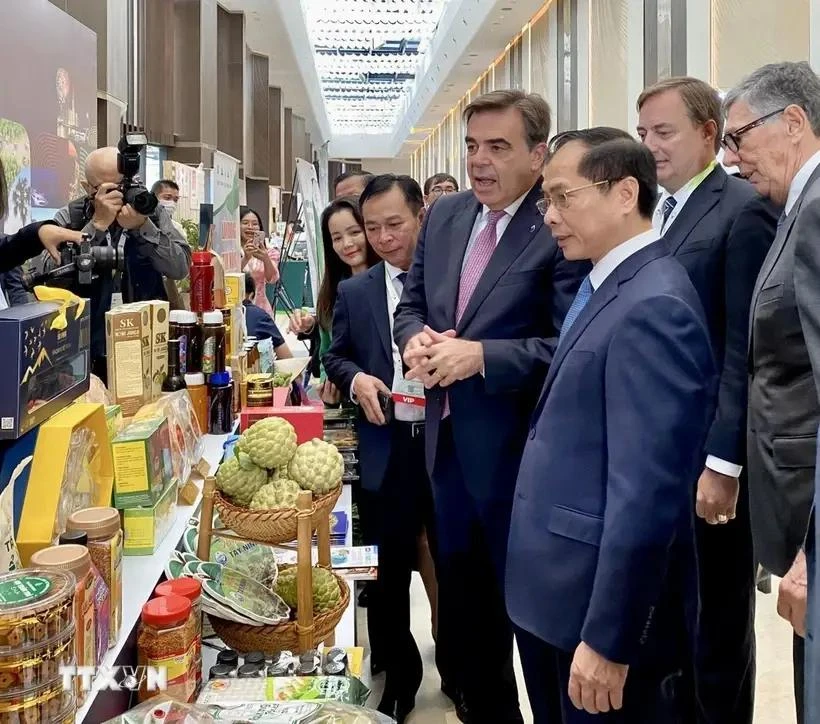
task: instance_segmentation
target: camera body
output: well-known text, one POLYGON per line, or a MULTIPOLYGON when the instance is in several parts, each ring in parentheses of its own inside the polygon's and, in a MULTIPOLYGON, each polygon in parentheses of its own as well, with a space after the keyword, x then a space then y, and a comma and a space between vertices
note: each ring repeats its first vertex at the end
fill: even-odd
POLYGON ((149 216, 154 213, 158 205, 158 200, 155 194, 151 193, 136 177, 139 172, 141 151, 147 144, 147 137, 141 133, 131 133, 125 132, 118 143, 118 170, 122 177, 118 190, 123 194, 123 205, 131 205, 136 212, 145 216, 149 216))
POLYGON ((24 287, 29 290, 41 284, 59 287, 70 287, 75 284, 90 285, 99 271, 122 271, 124 267, 124 253, 116 246, 91 246, 91 237, 84 235, 80 242, 66 241, 60 247, 60 262, 56 263, 49 257, 44 267, 43 272, 32 276, 24 275, 23 282, 24 287))

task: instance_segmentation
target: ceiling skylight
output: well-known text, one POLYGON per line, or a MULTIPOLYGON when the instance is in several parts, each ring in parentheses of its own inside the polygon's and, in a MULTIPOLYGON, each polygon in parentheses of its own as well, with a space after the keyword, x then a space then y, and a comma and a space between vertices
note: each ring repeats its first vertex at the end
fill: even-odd
POLYGON ((409 92, 448 0, 301 0, 328 118, 334 134, 389 134, 398 122, 405 96, 409 92))

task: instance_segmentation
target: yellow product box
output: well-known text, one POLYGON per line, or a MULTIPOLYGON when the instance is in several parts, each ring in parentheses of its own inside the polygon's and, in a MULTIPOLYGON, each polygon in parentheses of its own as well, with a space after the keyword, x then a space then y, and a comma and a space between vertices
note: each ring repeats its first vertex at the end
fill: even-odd
POLYGON ((16 537, 16 541, 22 564, 28 567, 32 553, 52 545, 55 537, 61 533, 60 516, 67 518, 69 513, 88 507, 105 507, 110 505, 114 474, 105 413, 101 404, 75 402, 52 417, 37 428, 35 446, 16 537), (91 446, 91 458, 83 461, 81 473, 71 470, 66 478, 66 466, 75 440, 87 435, 84 430, 91 432, 96 444, 91 446))
POLYGON ((112 442, 111 449, 115 475, 113 500, 115 508, 122 509, 139 506, 153 506, 159 499, 172 477, 172 467, 170 437, 167 419, 163 417, 134 420, 125 427, 112 442))
POLYGON ((106 338, 108 377, 108 388, 116 403, 120 405, 124 418, 132 417, 141 407, 152 400, 152 353, 151 306, 147 303, 140 303, 121 306, 106 313, 106 338))
POLYGON ((165 301, 149 301, 151 308, 152 343, 152 397, 157 399, 162 393, 162 385, 167 375, 168 365, 169 308, 169 303, 165 301))
POLYGON ((226 306, 228 308, 240 307, 245 297, 245 277, 244 273, 225 273, 225 284, 226 306))
POLYGON ((175 519, 178 489, 178 482, 174 479, 166 486, 157 502, 152 507, 143 507, 127 508, 121 511, 123 522, 124 540, 123 555, 153 555, 166 536, 175 519))
POLYGON ((111 405, 105 407, 105 417, 108 431, 109 441, 113 440, 119 433, 124 425, 122 410, 120 405, 111 405))

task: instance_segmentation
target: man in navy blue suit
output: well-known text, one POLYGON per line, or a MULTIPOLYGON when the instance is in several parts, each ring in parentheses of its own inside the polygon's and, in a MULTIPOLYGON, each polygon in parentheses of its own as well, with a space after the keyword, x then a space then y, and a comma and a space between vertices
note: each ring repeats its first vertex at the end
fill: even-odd
POLYGON ((568 312, 534 416, 517 480, 508 551, 506 601, 516 632, 536 723, 609 721, 635 724, 691 722, 691 707, 685 711, 677 698, 685 634, 684 599, 694 593, 693 491, 702 463, 703 444, 712 419, 717 379, 706 320, 697 294, 684 269, 670 257, 651 225, 658 182, 652 152, 617 129, 591 129, 556 138, 545 173, 543 206, 547 223, 567 259, 590 259, 593 265, 568 312))
POLYGON ((512 664, 513 637, 503 598, 504 569, 514 482, 528 429, 527 423, 551 360, 558 330, 588 266, 585 262, 567 263, 546 228, 536 205, 541 196, 540 180, 550 128, 550 109, 542 97, 512 90, 492 92, 473 101, 465 110, 467 167, 473 190, 441 197, 428 212, 395 321, 394 334, 412 378, 422 380, 427 388, 426 464, 432 478, 439 547, 439 639, 453 637, 446 647, 459 651, 464 662, 456 683, 465 697, 470 720, 503 724, 522 722, 512 664))
POLYGON ((362 409, 358 427, 362 493, 359 504, 379 546, 379 575, 368 597, 368 626, 372 648, 377 648, 383 658, 386 677, 384 694, 378 709, 403 722, 411 710, 422 678, 422 659, 410 629, 409 583, 417 554, 416 540, 423 527, 433 533, 431 493, 424 463, 424 437, 425 415, 423 386, 406 382, 400 354, 392 339, 393 316, 399 302, 424 214, 424 202, 420 187, 411 177, 388 174, 372 178, 362 192, 361 203, 367 238, 382 260, 368 271, 340 283, 334 312, 332 343, 323 361, 330 380, 362 409))

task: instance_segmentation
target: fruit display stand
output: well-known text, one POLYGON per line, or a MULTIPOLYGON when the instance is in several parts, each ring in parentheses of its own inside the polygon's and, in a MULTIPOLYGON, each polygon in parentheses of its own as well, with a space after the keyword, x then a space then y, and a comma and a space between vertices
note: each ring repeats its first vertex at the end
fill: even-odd
POLYGON ((341 590, 341 598, 337 606, 314 617, 313 604, 313 583, 312 544, 313 532, 317 534, 318 566, 331 570, 330 543, 330 512, 323 506, 319 515, 310 491, 302 491, 298 496, 295 516, 297 521, 295 547, 293 541, 278 539, 274 542, 267 537, 261 540, 223 527, 214 528, 213 524, 216 483, 214 478, 208 478, 205 483, 200 521, 197 556, 202 560, 209 560, 212 537, 219 536, 240 541, 269 545, 288 550, 295 548, 297 575, 297 621, 271 626, 248 626, 209 616, 213 629, 224 643, 239 651, 259 650, 269 652, 284 650, 308 651, 321 642, 331 646, 335 644, 335 628, 350 605, 350 590, 346 580, 334 573, 341 590))

